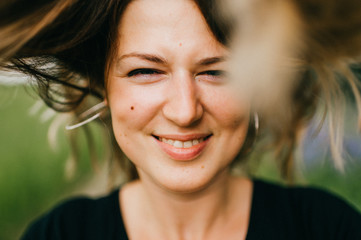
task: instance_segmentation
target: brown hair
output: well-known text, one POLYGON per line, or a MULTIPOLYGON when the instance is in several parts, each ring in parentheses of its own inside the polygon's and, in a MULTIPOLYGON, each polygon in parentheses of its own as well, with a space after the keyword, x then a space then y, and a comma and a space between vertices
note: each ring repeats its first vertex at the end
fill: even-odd
POLYGON ((294 154, 303 131, 318 110, 323 111, 323 117, 320 121, 320 126, 328 120, 331 151, 337 167, 343 169, 342 145, 343 135, 343 122, 345 106, 344 91, 345 85, 349 85, 358 106, 359 114, 359 120, 361 115, 360 84, 353 70, 360 68, 361 46, 361 6, 357 0, 338 1, 334 0, 292 0, 288 1, 278 0, 256 0, 254 1, 231 1, 221 6, 226 9, 221 11, 223 20, 232 22, 232 31, 236 33, 231 37, 234 56, 233 66, 238 65, 237 69, 233 67, 233 77, 241 79, 254 79, 255 74, 258 83, 246 82, 256 87, 254 103, 259 103, 257 109, 261 115, 261 133, 259 149, 261 156, 265 149, 274 151, 283 177, 291 180, 294 170, 294 154), (258 39, 265 46, 259 46, 255 49, 249 50, 244 44, 251 43, 248 47, 258 39), (243 73, 249 68, 253 68, 254 72, 243 73), (254 59, 252 54, 263 56, 254 59), (267 51, 259 52, 260 48, 267 51))
MULTIPOLYGON (((317 108, 323 109, 323 119, 321 119, 320 125, 327 121, 329 130, 330 140, 330 148, 335 164, 338 169, 343 170, 344 165, 343 152, 343 133, 345 110, 345 87, 351 89, 356 103, 360 121, 361 118, 360 80, 357 78, 355 70, 360 68, 361 52, 361 6, 359 1, 355 0, 336 1, 324 0, 293 0, 292 3, 298 11, 299 17, 302 22, 303 40, 303 48, 300 57, 305 66, 307 75, 295 89, 293 96, 293 105, 295 110, 288 129, 288 133, 280 137, 282 144, 290 144, 293 146, 287 151, 290 159, 292 152, 295 147, 300 135, 301 131, 314 115, 317 108), (288 140, 286 136, 290 136, 288 140)), ((285 159, 283 166, 289 165, 285 170, 284 175, 289 176, 292 172, 292 161, 285 159)))
MULTIPOLYGON (((90 96, 103 100, 105 96, 104 81, 113 52, 117 35, 118 24, 122 14, 131 0, 84 1, 78 0, 63 0, 61 1, 39 1, 29 10, 0 16, 0 34, 4 40, 0 44, 1 64, 4 69, 21 71, 35 78, 38 93, 47 105, 58 111, 65 112, 71 111, 77 113, 81 104, 86 102, 85 97, 90 96), (27 21, 35 16, 34 21, 27 21)), ((318 103, 318 98, 322 97, 326 99, 328 109, 332 111, 335 102, 336 106, 339 100, 333 100, 333 96, 342 96, 333 73, 336 66, 347 76, 357 98, 358 92, 353 75, 348 70, 347 64, 360 55, 361 49, 360 39, 361 9, 357 1, 349 0, 342 4, 335 1, 320 0, 316 1, 295 0, 291 2, 298 10, 305 27, 305 49, 301 57, 304 64, 290 93, 290 105, 293 109, 282 128, 274 124, 264 115, 265 123, 261 132, 261 136, 273 135, 272 141, 278 152, 281 172, 283 176, 290 177, 293 161, 293 152, 297 143, 299 132, 314 114, 318 103), (346 11, 348 18, 343 18, 346 11)), ((231 30, 236 23, 219 15, 219 6, 210 0, 195 0, 206 20, 209 27, 217 40, 226 46, 232 38, 231 30)), ((129 180, 135 179, 137 175, 134 166, 127 160, 122 160, 121 165, 129 180)), ((117 157, 125 159, 113 136, 113 148, 117 157)), ((251 131, 247 138, 247 142, 253 142, 255 134, 251 131)), ((11 4, 0 9, 14 9, 11 4)), ((338 150, 336 146, 335 154, 337 159, 338 150)), ((110 127, 109 118, 105 120, 110 127)), ((15 0, 13 4, 22 2, 15 0)), ((332 123, 330 128, 336 126, 332 123)))

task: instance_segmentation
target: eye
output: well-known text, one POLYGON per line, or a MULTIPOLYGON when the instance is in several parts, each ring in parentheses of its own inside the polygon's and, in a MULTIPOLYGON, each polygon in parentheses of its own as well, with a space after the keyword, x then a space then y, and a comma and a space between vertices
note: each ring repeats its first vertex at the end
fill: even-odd
POLYGON ((212 82, 218 82, 220 83, 225 81, 226 77, 226 72, 222 70, 209 70, 207 71, 201 72, 197 74, 196 79, 197 80, 207 81, 212 82))
POLYGON ((148 75, 161 74, 161 71, 160 71, 153 69, 149 69, 145 68, 143 69, 136 69, 131 71, 126 75, 129 77, 131 77, 139 75, 148 75))
POLYGON ((212 70, 203 72, 201 73, 204 74, 215 76, 224 76, 225 74, 225 72, 221 70, 212 70))
POLYGON ((146 68, 141 68, 139 69, 135 69, 131 71, 127 74, 127 76, 131 81, 139 83, 151 83, 156 82, 160 80, 165 76, 163 71, 158 70, 154 69, 146 68))

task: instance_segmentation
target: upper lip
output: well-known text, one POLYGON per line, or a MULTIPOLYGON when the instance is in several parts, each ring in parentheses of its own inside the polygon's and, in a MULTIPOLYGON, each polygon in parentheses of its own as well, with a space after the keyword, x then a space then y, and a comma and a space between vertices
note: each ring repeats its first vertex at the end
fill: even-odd
POLYGON ((152 135, 158 138, 163 138, 175 140, 184 141, 194 140, 197 139, 209 137, 212 134, 206 133, 197 133, 193 134, 185 134, 187 135, 181 134, 154 134, 152 135))

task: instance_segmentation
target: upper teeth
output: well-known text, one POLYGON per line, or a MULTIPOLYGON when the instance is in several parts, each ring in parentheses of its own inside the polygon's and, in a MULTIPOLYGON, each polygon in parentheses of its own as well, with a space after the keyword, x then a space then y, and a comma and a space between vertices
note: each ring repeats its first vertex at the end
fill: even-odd
POLYGON ((204 141, 204 138, 202 138, 186 141, 175 140, 163 138, 159 138, 159 140, 163 142, 173 146, 177 148, 189 148, 200 143, 204 141))

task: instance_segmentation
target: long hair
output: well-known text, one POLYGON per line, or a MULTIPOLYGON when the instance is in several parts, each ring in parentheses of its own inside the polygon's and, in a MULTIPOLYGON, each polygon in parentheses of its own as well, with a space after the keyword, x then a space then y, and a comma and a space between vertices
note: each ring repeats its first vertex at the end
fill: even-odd
MULTIPOLYGON (((338 166, 342 169, 342 127, 343 95, 340 85, 340 74, 350 84, 360 109, 359 85, 356 78, 349 68, 349 64, 355 64, 360 60, 361 48, 361 7, 357 0, 348 0, 340 2, 335 0, 265 0, 231 1, 227 4, 216 4, 216 0, 195 0, 201 11, 212 33, 219 42, 230 47, 234 54, 232 74, 235 79, 244 79, 246 73, 251 73, 249 79, 256 80, 252 82, 260 104, 255 103, 255 109, 260 112, 261 124, 260 135, 271 140, 272 146, 276 150, 282 175, 289 179, 292 175, 294 150, 297 145, 300 134, 322 103, 329 114, 332 152, 338 166), (259 44, 247 49, 245 42, 258 43, 253 39, 260 40, 259 44), (257 54, 262 54, 262 58, 257 58, 257 54)), ((62 112, 73 112, 77 115, 89 96, 102 100, 106 97, 104 84, 116 45, 118 24, 124 11, 131 0, 83 1, 79 0, 37 1, 21 11, 15 11, 23 1, 15 0, 0 7, 0 22, 0 65, 2 69, 19 71, 28 74, 35 80, 37 93, 49 107, 62 112)), ((129 180, 138 178, 134 167, 128 160, 121 160, 122 167, 129 180)), ((121 158, 122 154, 112 135, 114 152, 121 158)), ((249 134, 246 141, 254 139, 254 134, 249 134)), ((110 118, 105 118, 106 123, 110 126, 110 118)))
POLYGON ((232 76, 236 80, 245 82, 238 87, 246 88, 252 93, 255 109, 260 112, 262 131, 269 141, 264 141, 265 145, 271 144, 271 148, 275 150, 282 176, 291 179, 294 168, 294 153, 302 135, 303 131, 318 110, 323 111, 323 117, 320 121, 320 126, 327 120, 329 128, 331 153, 337 168, 343 170, 343 135, 345 102, 343 86, 348 85, 352 90, 358 109, 361 122, 361 113, 360 82, 352 71, 360 67, 361 53, 361 4, 356 0, 337 1, 333 0, 256 0, 252 1, 227 1, 221 5, 223 9, 221 16, 224 20, 233 23, 233 33, 231 46, 233 50, 232 76))

